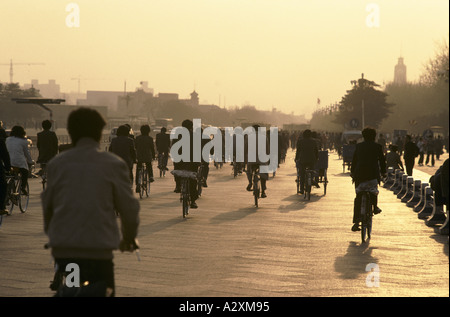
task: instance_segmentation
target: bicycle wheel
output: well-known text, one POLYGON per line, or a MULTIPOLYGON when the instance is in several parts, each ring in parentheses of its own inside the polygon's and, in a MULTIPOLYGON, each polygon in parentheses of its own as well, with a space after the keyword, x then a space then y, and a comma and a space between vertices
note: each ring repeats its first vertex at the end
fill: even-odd
POLYGON ((18 194, 17 196, 16 189, 16 184, 14 179, 10 179, 7 184, 7 188, 6 207, 7 212, 8 210, 8 215, 11 215, 15 204, 17 204, 18 194))
POLYGON ((310 200, 311 190, 312 182, 311 177, 311 173, 309 172, 306 173, 307 176, 305 184, 305 194, 304 194, 306 199, 309 200, 310 200))
POLYGON ((28 206, 29 200, 29 185, 27 182, 26 187, 26 194, 22 193, 21 189, 19 192, 19 202, 18 200, 19 208, 23 214, 25 212, 26 212, 28 206))
POLYGON ((3 215, 0 215, 0 227, 1 227, 3 219, 3 215))
POLYGON ((253 182, 253 184, 254 190, 253 188, 254 202, 255 206, 258 207, 258 203, 260 191, 260 187, 259 180, 256 174, 255 174, 253 182))
POLYGON ((361 196, 361 239, 363 244, 366 240, 366 238, 370 239, 372 226, 372 215, 371 213, 370 194, 366 192, 364 192, 361 196))
POLYGON ((197 188, 198 196, 200 197, 202 193, 202 180, 201 178, 197 180, 197 188))
POLYGON ((143 186, 146 197, 149 197, 150 191, 150 184, 147 169, 144 170, 143 179, 143 186))
POLYGON ((328 181, 327 176, 327 169, 324 169, 324 174, 322 178, 323 182, 324 190, 324 195, 326 195, 327 185, 328 181))
POLYGON ((143 168, 140 168, 138 174, 138 178, 137 183, 139 187, 139 195, 140 199, 142 199, 144 194, 143 175, 143 168))
POLYGON ((189 212, 190 201, 189 197, 189 193, 188 180, 186 179, 184 180, 183 181, 181 190, 182 200, 182 213, 184 219, 188 214, 189 212))
POLYGON ((188 194, 183 194, 182 205, 183 211, 182 209, 183 217, 184 219, 189 213, 189 207, 190 203, 189 202, 189 198, 188 194))
POLYGON ((41 171, 41 177, 42 189, 45 190, 46 186, 47 179, 46 170, 46 165, 44 166, 42 166, 41 171))

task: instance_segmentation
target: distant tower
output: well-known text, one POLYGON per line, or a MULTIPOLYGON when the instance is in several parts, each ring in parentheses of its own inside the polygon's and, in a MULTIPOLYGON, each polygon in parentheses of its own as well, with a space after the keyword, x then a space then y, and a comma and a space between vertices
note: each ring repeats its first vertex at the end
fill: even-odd
POLYGON ((195 90, 190 94, 191 98, 191 104, 194 106, 198 106, 199 104, 198 92, 197 94, 195 90))
POLYGON ((395 67, 394 74, 394 84, 400 84, 398 85, 406 84, 406 65, 404 65, 403 61, 403 57, 399 57, 398 59, 398 63, 395 67))

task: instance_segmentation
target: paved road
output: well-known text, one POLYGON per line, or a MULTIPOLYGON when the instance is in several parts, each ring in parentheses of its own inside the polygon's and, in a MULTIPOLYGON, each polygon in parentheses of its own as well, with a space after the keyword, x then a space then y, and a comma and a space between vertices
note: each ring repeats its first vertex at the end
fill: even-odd
MULTIPOLYGON (((293 152, 289 152, 287 162, 282 164, 275 177, 268 182, 268 197, 262 200, 259 209, 252 206, 252 194, 245 191, 246 183, 245 175, 233 180, 229 164, 218 170, 212 164, 208 185, 198 203, 200 208, 192 211, 187 219, 182 218, 178 194, 173 193, 174 183, 170 174, 165 178, 158 178, 152 185, 151 197, 141 200, 141 223, 139 232, 141 262, 132 254, 115 253, 116 292, 119 297, 143 296, 156 297, 234 297, 238 296, 263 297, 371 297, 392 296, 399 297, 449 297, 449 251, 448 236, 439 235, 435 228, 427 227, 412 210, 399 201, 393 193, 385 189, 380 190, 379 205, 384 211, 374 218, 373 237, 368 244, 360 245, 360 234, 351 232, 352 209, 354 190, 348 173, 342 173, 342 163, 334 153, 330 153, 328 174, 330 182, 325 196, 322 189, 314 189, 310 202, 296 194, 293 152), (371 287, 366 283, 368 263, 378 269, 379 285, 371 287)), ((31 199, 29 210, 22 215, 16 208, 12 216, 6 217, 0 230, 0 255, 2 266, 0 277, 0 296, 27 297, 50 297, 52 293, 48 287, 53 274, 50 252, 42 248, 47 239, 43 232, 38 179, 31 179, 31 199)), ((413 172, 426 181, 435 169, 426 167, 413 172)))

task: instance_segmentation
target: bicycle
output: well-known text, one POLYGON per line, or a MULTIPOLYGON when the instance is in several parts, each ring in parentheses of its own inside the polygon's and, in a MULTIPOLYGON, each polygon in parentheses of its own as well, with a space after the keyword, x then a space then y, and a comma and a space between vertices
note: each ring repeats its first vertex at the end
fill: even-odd
POLYGON ((6 175, 7 183, 6 208, 7 206, 8 215, 11 215, 15 204, 17 205, 22 213, 26 212, 28 206, 29 200, 29 185, 27 182, 25 189, 25 193, 22 189, 22 182, 20 173, 18 167, 13 167, 12 172, 6 175))
POLYGON ((163 153, 159 153, 158 156, 158 167, 160 171, 160 177, 165 177, 165 174, 167 170, 167 158, 163 153))
POLYGON ((148 173, 147 164, 143 162, 140 168, 138 168, 138 176, 137 183, 139 187, 139 195, 141 199, 145 196, 149 198, 150 188, 150 183, 148 177, 148 173))
POLYGON ((191 202, 190 192, 190 188, 189 179, 193 179, 197 180, 198 177, 196 172, 189 171, 185 170, 174 170, 170 172, 176 177, 180 177, 180 201, 182 204, 182 215, 184 219, 189 214, 189 210, 191 202))

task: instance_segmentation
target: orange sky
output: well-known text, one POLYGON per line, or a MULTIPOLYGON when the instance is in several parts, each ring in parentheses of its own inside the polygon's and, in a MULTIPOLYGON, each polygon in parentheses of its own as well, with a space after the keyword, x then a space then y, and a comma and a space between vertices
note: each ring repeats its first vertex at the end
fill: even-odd
MULTIPOLYGON (((448 41, 449 0, 376 0, 372 1, 352 0, 320 0, 316 1, 288 0, 78 0, 71 1, 52 0, 2 0, 0 4, 0 64, 7 64, 12 58, 15 63, 33 62, 46 64, 42 66, 17 65, 14 69, 14 81, 23 84, 35 79, 44 84, 54 78, 64 92, 77 91, 79 83, 71 78, 82 77, 80 90, 123 90, 125 80, 128 90, 133 90, 146 80, 155 92, 177 92, 181 98, 188 98, 194 87, 199 94, 200 102, 230 107, 251 104, 261 109, 276 108, 284 112, 310 115, 316 108, 317 97, 321 99, 321 107, 339 101, 351 86, 350 81, 364 73, 366 78, 381 84, 392 81, 394 67, 400 54, 405 58, 408 80, 417 81, 425 63, 434 56, 440 42, 448 41), (66 6, 71 2, 79 9, 79 26, 69 27, 74 21, 75 10, 66 11, 66 6), (379 25, 374 25, 378 17, 379 25)), ((0 70, 0 81, 9 82, 9 66, 1 65, 0 70)))

